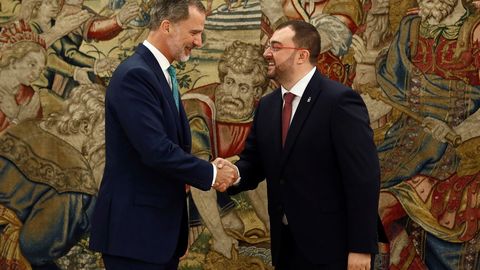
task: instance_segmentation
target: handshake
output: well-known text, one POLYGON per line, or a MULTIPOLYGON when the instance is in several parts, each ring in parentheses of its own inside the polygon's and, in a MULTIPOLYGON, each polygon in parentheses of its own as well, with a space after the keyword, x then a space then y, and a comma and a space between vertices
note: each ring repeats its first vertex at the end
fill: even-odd
POLYGON ((217 168, 217 172, 216 176, 215 181, 212 187, 218 191, 223 192, 235 183, 239 178, 239 173, 237 167, 229 161, 225 159, 221 158, 217 158, 211 163, 217 168))

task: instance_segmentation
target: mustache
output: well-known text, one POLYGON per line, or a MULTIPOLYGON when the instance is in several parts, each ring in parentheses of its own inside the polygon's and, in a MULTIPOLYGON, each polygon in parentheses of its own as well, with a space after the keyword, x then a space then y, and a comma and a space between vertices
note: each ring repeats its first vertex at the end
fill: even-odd
POLYGON ((221 97, 219 101, 220 101, 220 110, 225 110, 227 106, 228 107, 243 108, 245 107, 245 104, 243 100, 241 99, 235 98, 228 96, 223 96, 225 97, 221 97))

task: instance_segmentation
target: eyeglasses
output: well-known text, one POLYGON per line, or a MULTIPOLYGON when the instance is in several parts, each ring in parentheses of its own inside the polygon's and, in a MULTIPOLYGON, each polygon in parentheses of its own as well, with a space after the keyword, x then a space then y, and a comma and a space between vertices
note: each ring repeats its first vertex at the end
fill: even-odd
POLYGON ((309 49, 308 48, 298 47, 294 47, 284 46, 277 43, 272 44, 268 43, 267 43, 264 48, 265 51, 269 49, 273 52, 277 52, 283 49, 303 50, 305 50, 309 51, 309 49))

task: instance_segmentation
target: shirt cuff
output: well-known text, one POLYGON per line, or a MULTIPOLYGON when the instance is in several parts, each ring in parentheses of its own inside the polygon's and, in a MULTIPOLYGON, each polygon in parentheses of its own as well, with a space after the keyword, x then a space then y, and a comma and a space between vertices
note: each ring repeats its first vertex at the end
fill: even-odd
POLYGON ((215 184, 216 174, 217 176, 217 169, 216 167, 213 163, 211 164, 213 168, 213 178, 211 187, 212 186, 215 184))
POLYGON ((231 185, 235 186, 238 186, 240 183, 241 178, 238 167, 236 165, 235 168, 237 171, 237 175, 239 176, 237 180, 231 185))

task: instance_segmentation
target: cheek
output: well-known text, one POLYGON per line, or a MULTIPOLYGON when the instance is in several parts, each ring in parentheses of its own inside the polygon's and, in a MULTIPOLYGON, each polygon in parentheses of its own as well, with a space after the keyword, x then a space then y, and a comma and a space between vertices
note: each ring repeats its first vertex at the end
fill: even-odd
POLYGON ((250 93, 246 93, 242 95, 242 100, 244 100, 246 106, 250 106, 253 102, 253 98, 250 93))
POLYGON ((190 42, 194 39, 189 35, 185 35, 180 38, 179 39, 180 42, 186 45, 187 44, 192 43, 190 42))
POLYGON ((33 76, 34 76, 40 73, 40 71, 39 67, 33 67, 35 68, 30 68, 29 71, 30 71, 29 73, 33 76))

